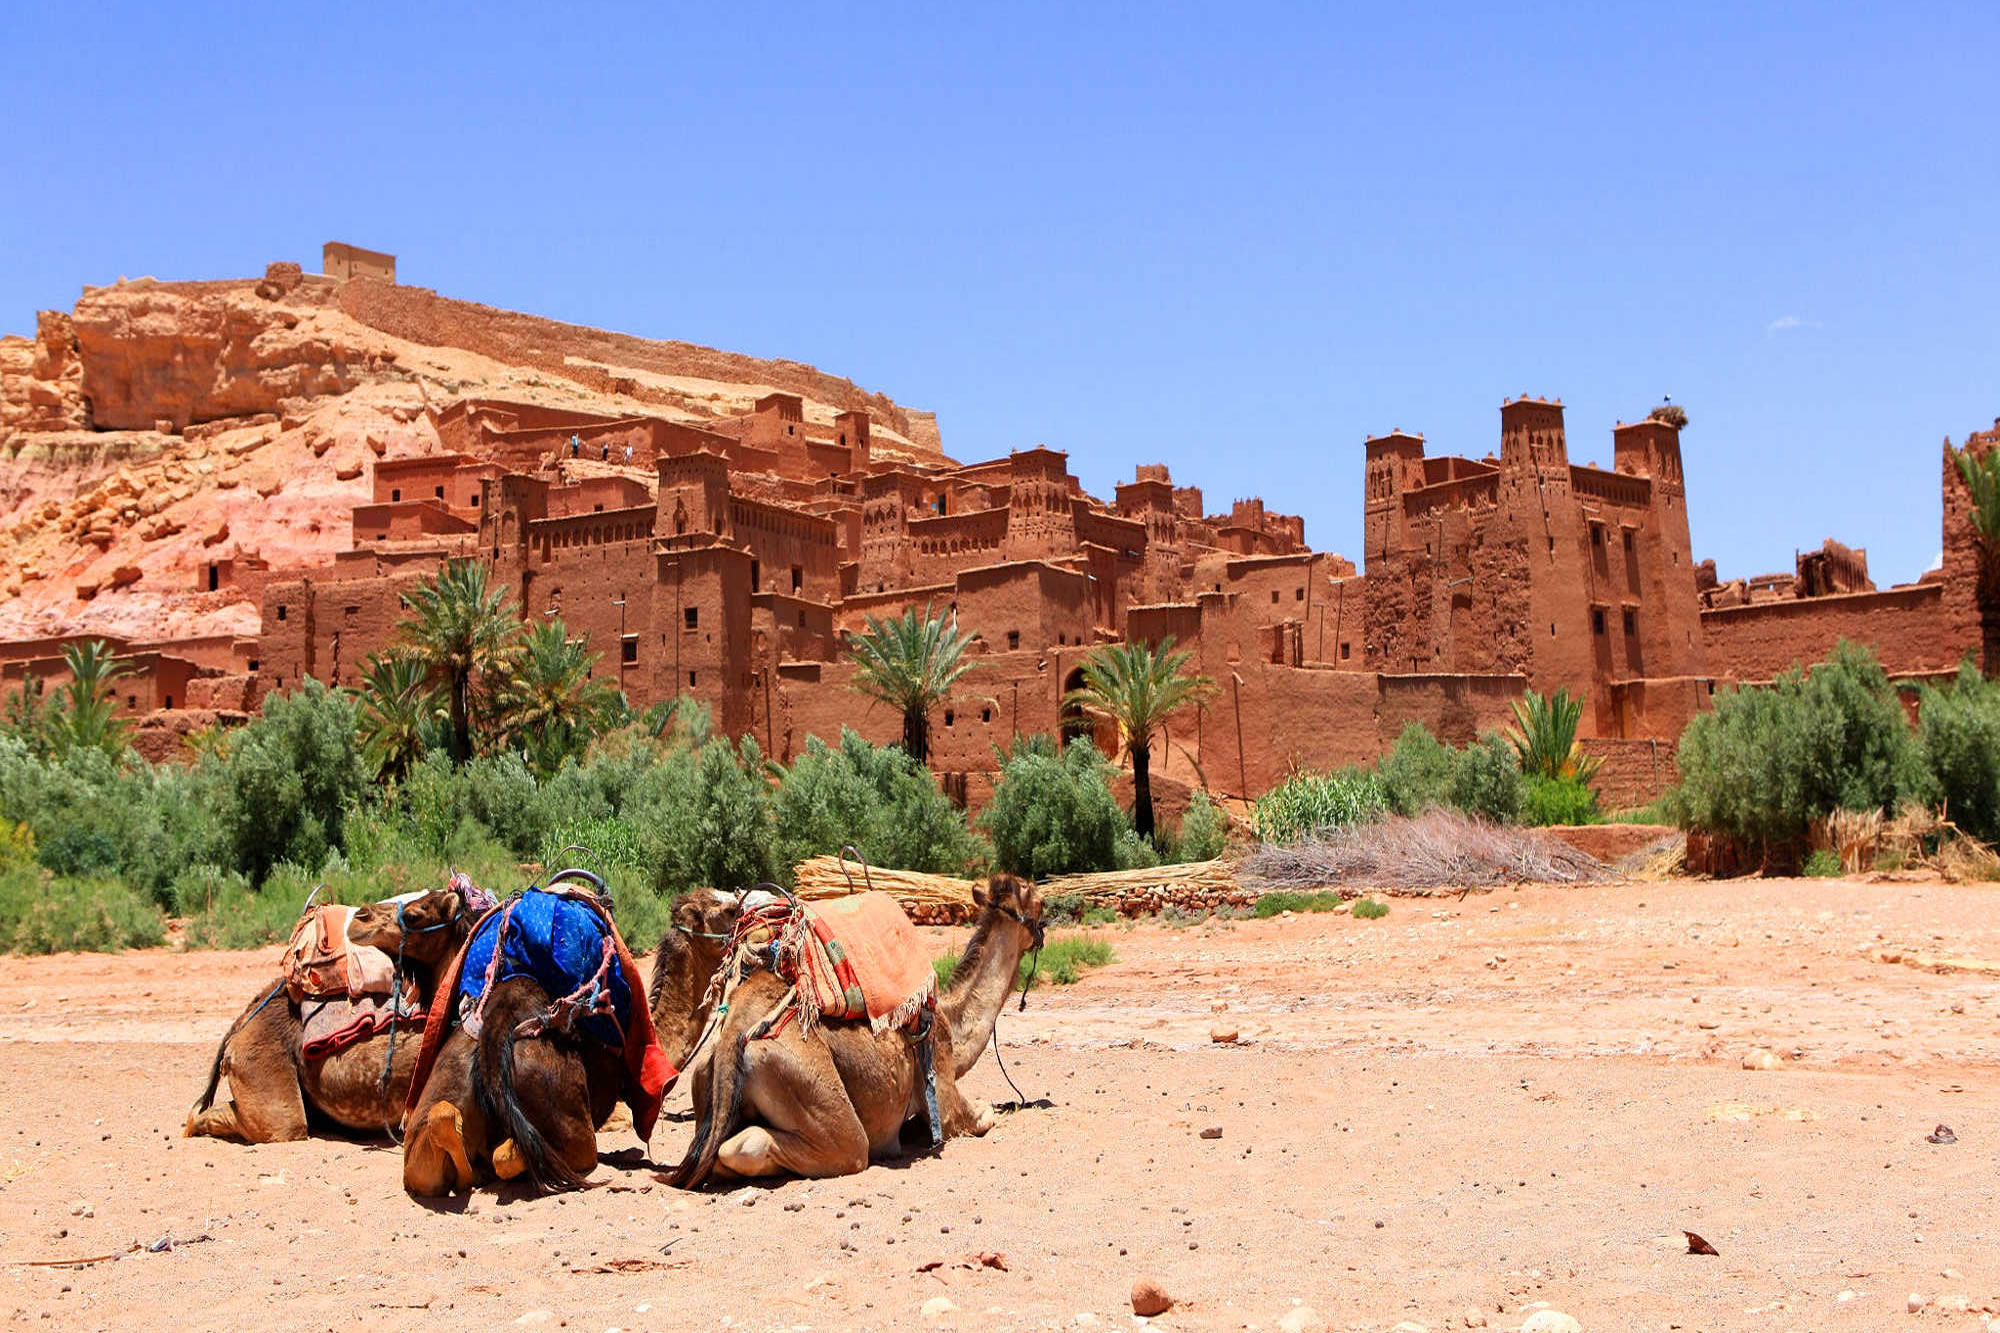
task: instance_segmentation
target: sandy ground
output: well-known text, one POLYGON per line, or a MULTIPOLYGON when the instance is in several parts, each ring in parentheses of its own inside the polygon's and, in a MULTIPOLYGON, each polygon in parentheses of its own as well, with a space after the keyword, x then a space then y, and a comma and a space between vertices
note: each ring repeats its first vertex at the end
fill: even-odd
MULTIPOLYGON (((1883 947, 2000 961, 2000 890, 1937 884, 1770 881, 1534 889, 1440 900, 1397 900, 1389 916, 1105 928, 1119 961, 1071 988, 1037 994, 1000 1026, 1010 1072, 1028 1094, 1054 1103, 1008 1116, 990 1136, 850 1179, 688 1195, 657 1184, 628 1128, 605 1133, 597 1190, 555 1199, 488 1193, 438 1209, 405 1198, 393 1149, 338 1139, 253 1148, 177 1137, 215 1039, 272 963, 268 955, 149 953, 0 962, 0 1312, 32 1328, 128 1328, 1022 1329, 1132 1326, 1131 1283, 1151 1275, 1182 1303, 1155 1324, 1181 1328, 1517 1328, 1544 1302, 1591 1329, 1977 1329, 2000 1302, 2000 976, 1879 961, 1883 947), (175 1245, 77 1268, 27 1262, 105 1255, 166 1237, 175 1245), (950 1266, 981 1250, 1005 1254, 1006 1270, 950 1266), (1772 1072, 1741 1068, 1758 1045, 1784 1058, 1772 1072), (1720 1256, 1687 1255, 1682 1228, 1704 1234, 1720 1256), (1209 1040, 1217 1021, 1241 1028, 1237 1046, 1209 1040), (1953 1146, 1925 1141, 1940 1122, 1956 1131, 1953 1146)), ((651 1160, 676 1160, 690 1127, 663 1123, 651 1160)), ((979 1096, 1007 1096, 990 1058, 969 1081, 979 1096)))

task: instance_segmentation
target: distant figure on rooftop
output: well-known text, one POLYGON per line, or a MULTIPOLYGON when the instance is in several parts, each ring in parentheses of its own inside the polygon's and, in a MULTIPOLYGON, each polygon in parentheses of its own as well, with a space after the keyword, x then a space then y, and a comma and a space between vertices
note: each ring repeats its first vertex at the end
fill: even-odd
POLYGON ((570 441, 572 458, 578 457, 580 448, 580 440, 578 435, 573 434, 570 441))

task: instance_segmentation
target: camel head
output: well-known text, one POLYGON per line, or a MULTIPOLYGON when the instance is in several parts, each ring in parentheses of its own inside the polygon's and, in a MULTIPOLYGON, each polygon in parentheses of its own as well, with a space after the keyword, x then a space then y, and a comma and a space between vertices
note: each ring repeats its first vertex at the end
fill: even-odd
POLYGON ((1010 875, 994 875, 984 887, 974 886, 973 897, 983 916, 1001 916, 1012 920, 1027 934, 1024 945, 1041 946, 1044 937, 1043 906, 1040 890, 1030 881, 1024 881, 1010 875))
POLYGON ((356 909, 347 935, 352 943, 376 947, 393 956, 399 954, 414 962, 436 965, 450 958, 463 943, 472 922, 463 896, 454 889, 434 890, 412 897, 369 904, 356 909))
POLYGON ((673 928, 687 935, 702 953, 712 952, 719 957, 722 946, 734 928, 742 910, 743 896, 712 889, 702 889, 684 895, 673 910, 673 928))

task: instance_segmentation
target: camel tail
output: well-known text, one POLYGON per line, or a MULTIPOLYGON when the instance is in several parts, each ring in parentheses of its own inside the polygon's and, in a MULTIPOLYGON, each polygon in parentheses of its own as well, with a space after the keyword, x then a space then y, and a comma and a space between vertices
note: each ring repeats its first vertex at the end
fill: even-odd
POLYGON ((667 1178, 667 1183, 681 1188, 696 1189, 707 1183, 714 1171, 722 1145, 728 1138, 741 1115, 743 1094, 748 1072, 748 1031, 739 1027, 715 1058, 710 1085, 710 1104, 701 1120, 695 1137, 682 1161, 667 1178))
POLYGON ((277 989, 282 988, 285 983, 281 980, 269 991, 262 993, 256 1001, 234 1020, 217 1045, 205 1087, 192 1105, 188 1114, 189 1121, 211 1109, 219 1088, 225 1058, 230 1042, 250 1019, 275 998, 277 989))
POLYGON ((526 1165, 529 1178, 537 1188, 561 1191, 583 1188, 584 1181, 549 1145, 520 1103, 515 1085, 515 1048, 517 1039, 513 1023, 487 1022, 480 1035, 477 1064, 482 1094, 490 1110, 506 1126, 506 1137, 512 1138, 526 1165))

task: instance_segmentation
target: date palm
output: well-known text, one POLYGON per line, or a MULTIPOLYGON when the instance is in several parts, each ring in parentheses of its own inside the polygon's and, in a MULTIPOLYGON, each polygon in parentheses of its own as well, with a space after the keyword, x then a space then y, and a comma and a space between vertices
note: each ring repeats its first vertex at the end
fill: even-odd
POLYGON ((853 639, 848 650, 857 667, 852 685, 861 693, 902 713, 903 722, 902 748, 921 765, 929 759, 929 712, 946 698, 954 684, 977 664, 963 660, 971 636, 961 633, 954 623, 932 615, 929 607, 921 614, 912 606, 899 617, 883 619, 868 615, 864 632, 853 639))
POLYGON ((498 710, 508 734, 518 740, 536 768, 546 773, 558 766, 563 758, 583 749, 615 712, 623 697, 611 683, 591 678, 601 655, 590 651, 582 640, 572 640, 560 619, 547 619, 529 628, 510 659, 498 695, 498 710))
POLYGON ((493 684, 522 630, 510 594, 491 585, 486 566, 475 560, 455 560, 403 596, 410 615, 398 623, 399 654, 422 665, 428 678, 446 692, 453 763, 462 764, 472 756, 472 716, 475 691, 493 684))
POLYGON ((421 757, 440 701, 426 666, 406 656, 370 657, 362 675, 357 723, 364 754, 376 774, 385 781, 399 781, 421 757))
POLYGON ((100 639, 64 645, 62 653, 70 678, 59 693, 54 730, 57 749, 63 753, 82 748, 96 748, 117 756, 126 748, 127 723, 117 715, 112 683, 130 672, 129 665, 114 658, 108 646, 100 639))
POLYGON ((1525 775, 1559 779, 1573 779, 1587 783, 1599 768, 1602 761, 1584 754, 1576 736, 1584 699, 1559 688, 1547 697, 1528 689, 1523 698, 1511 705, 1516 724, 1505 733, 1518 755, 1520 769, 1525 775))
POLYGON ((1982 628, 1982 667, 1988 675, 2000 670, 2000 447, 1975 454, 1969 449, 1953 449, 1947 440, 1947 450, 1972 500, 1969 514, 1979 554, 1975 592, 1982 628))
POLYGON ((1083 685, 1066 696, 1064 704, 1106 714, 1117 723, 1123 743, 1132 760, 1134 788, 1134 829, 1142 837, 1153 838, 1155 822, 1150 784, 1151 749, 1171 715, 1197 703, 1215 687, 1207 677, 1185 672, 1192 650, 1174 650, 1172 635, 1155 644, 1143 641, 1100 645, 1081 664, 1083 685))

